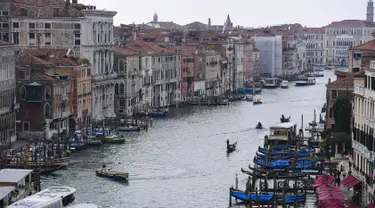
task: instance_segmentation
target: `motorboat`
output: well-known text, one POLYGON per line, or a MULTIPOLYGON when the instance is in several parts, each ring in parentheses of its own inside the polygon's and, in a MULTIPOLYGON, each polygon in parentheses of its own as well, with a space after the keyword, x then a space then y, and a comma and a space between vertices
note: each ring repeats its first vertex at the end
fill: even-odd
POLYGON ((105 136, 102 140, 103 143, 124 143, 126 139, 118 136, 114 134, 110 134, 112 135, 105 136))
POLYGON ((128 180, 129 176, 128 172, 122 172, 114 171, 110 169, 100 169, 95 171, 97 176, 101 177, 105 177, 110 178, 116 180, 128 180))
POLYGON ((296 86, 305 86, 314 85, 316 84, 316 80, 315 77, 312 77, 300 76, 295 83, 296 86))
POLYGON ((281 88, 285 88, 283 89, 288 88, 288 81, 287 80, 283 80, 281 83, 281 88))
POLYGON ((257 105, 262 104, 262 100, 261 102, 260 98, 258 98, 253 101, 253 105, 257 105))

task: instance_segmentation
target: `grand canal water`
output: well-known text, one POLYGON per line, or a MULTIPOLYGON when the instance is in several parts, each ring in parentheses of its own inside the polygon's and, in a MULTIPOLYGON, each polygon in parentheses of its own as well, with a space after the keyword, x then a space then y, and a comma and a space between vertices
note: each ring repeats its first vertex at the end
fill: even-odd
POLYGON ((281 114, 287 116, 291 115, 293 121, 301 123, 301 117, 303 113, 305 125, 313 119, 314 109, 319 113, 321 108, 325 101, 325 91, 328 78, 334 78, 333 71, 325 71, 325 78, 318 78, 316 86, 300 87, 294 87, 291 82, 289 89, 264 90, 260 96, 263 100, 263 105, 255 106, 249 102, 242 102, 232 103, 228 106, 203 107, 199 106, 171 110, 171 116, 166 119, 154 120, 152 128, 147 132, 128 134, 129 141, 124 144, 116 145, 105 145, 101 147, 93 148, 73 155, 73 163, 68 169, 58 171, 51 176, 43 177, 42 187, 47 187, 53 185, 65 185, 77 187, 76 202, 92 202, 102 207, 125 208, 178 208, 195 208, 228 207, 229 187, 234 184, 235 174, 239 174, 240 189, 246 184, 246 176, 241 174, 240 167, 246 168, 251 163, 257 147, 263 143, 264 136, 268 133, 267 129, 257 131, 254 127, 259 120, 266 127, 278 122, 281 114), (118 170, 129 171, 130 179, 128 184, 123 184, 95 176, 95 169, 100 168, 103 163, 118 170), (238 141, 237 151, 227 157, 226 150, 226 142, 228 138, 231 142, 238 141))

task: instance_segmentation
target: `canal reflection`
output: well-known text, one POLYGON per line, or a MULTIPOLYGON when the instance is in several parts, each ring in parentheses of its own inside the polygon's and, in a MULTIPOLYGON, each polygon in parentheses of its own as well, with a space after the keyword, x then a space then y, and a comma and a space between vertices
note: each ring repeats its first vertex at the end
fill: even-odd
POLYGON ((203 207, 228 207, 229 187, 234 184, 236 174, 238 173, 240 188, 244 188, 247 176, 240 173, 241 167, 246 168, 251 164, 257 147, 263 144, 263 138, 268 132, 268 127, 278 122, 282 113, 286 116, 291 115, 292 121, 301 123, 301 115, 304 115, 304 126, 313 119, 314 109, 318 114, 325 100, 325 91, 328 78, 333 78, 333 71, 325 71, 325 78, 317 78, 316 86, 294 87, 292 82, 288 89, 264 90, 260 96, 264 104, 255 106, 249 102, 242 102, 232 103, 228 106, 195 106, 184 108, 170 109, 171 114, 167 119, 153 120, 153 127, 147 132, 125 134, 129 139, 125 144, 113 145, 106 145, 74 154, 72 164, 68 169, 57 171, 54 175, 43 177, 42 187, 54 185, 69 185, 77 188, 76 198, 78 202, 89 202, 97 204, 101 207, 121 208, 126 207, 134 208, 149 207, 155 208, 178 207, 190 208, 203 207), (127 185, 96 177, 95 170, 104 164, 117 170, 129 172, 130 181, 127 185), (226 142, 228 138, 231 143, 238 141, 237 150, 228 156, 226 152, 226 142), (260 130, 254 128, 259 121, 263 124, 264 129, 260 130))

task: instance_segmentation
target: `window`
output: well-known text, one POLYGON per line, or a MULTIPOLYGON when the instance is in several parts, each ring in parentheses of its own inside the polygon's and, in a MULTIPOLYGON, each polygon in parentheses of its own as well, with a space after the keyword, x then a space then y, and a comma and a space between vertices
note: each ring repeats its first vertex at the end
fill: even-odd
POLYGON ((75 34, 75 45, 80 45, 80 34, 75 34))
POLYGON ((13 34, 12 32, 13 38, 13 44, 14 44, 18 45, 19 43, 19 32, 14 32, 13 34))
POLYGON ((74 24, 74 29, 79 30, 81 29, 79 22, 78 24, 74 24))
POLYGON ((19 22, 13 22, 13 28, 19 28, 19 22))
POLYGON ((337 90, 332 90, 332 98, 333 100, 337 99, 337 90))
POLYGON ((45 33, 45 45, 51 45, 51 33, 45 33))
POLYGON ((9 12, 8 14, 8 11, 3 11, 2 14, 4 16, 8 16, 9 12))
POLYGON ((21 16, 27 16, 27 10, 23 8, 21 8, 20 11, 21 16))
POLYGON ((9 34, 7 33, 3 33, 2 36, 2 40, 7 41, 9 41, 9 34))
POLYGON ((3 23, 2 26, 4 28, 9 28, 9 24, 7 23, 3 23))
POLYGON ((51 115, 51 108, 49 104, 47 102, 44 107, 44 114, 45 118, 49 118, 51 115))
POLYGON ((35 40, 35 33, 29 33, 29 45, 35 45, 36 41, 35 40))
POLYGON ((35 29, 35 23, 29 23, 29 28, 31 29, 35 29))
POLYGON ((59 15, 59 8, 53 8, 53 15, 54 17, 58 17, 59 15))
POLYGON ((45 90, 45 100, 50 100, 51 98, 51 90, 48 86, 45 90))
POLYGON ((51 29, 51 23, 45 23, 45 29, 51 29))
POLYGON ((23 131, 27 131, 31 130, 29 129, 30 127, 30 123, 28 122, 23 122, 23 131))

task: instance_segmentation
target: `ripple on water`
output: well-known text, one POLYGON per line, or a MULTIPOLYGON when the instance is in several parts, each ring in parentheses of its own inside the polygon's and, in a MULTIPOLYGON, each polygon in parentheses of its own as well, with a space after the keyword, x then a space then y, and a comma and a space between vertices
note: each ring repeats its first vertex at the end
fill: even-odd
POLYGON ((244 187, 248 177, 240 172, 241 167, 247 169, 253 158, 258 146, 263 144, 263 138, 268 132, 268 128, 279 121, 280 115, 292 116, 292 120, 299 123, 303 114, 305 124, 313 119, 313 110, 319 111, 325 100, 325 85, 329 77, 333 77, 333 72, 326 72, 326 77, 317 79, 317 85, 308 87, 297 87, 291 86, 287 89, 264 90, 260 96, 265 104, 256 106, 249 102, 242 102, 232 103, 228 106, 197 106, 184 108, 172 109, 169 117, 165 119, 154 119, 152 128, 147 132, 127 133, 123 135, 129 139, 124 144, 116 145, 106 145, 96 148, 92 148, 73 155, 73 163, 68 169, 57 171, 54 175, 42 177, 42 186, 59 185, 73 186, 77 188, 77 202, 89 202, 97 204, 101 207, 121 208, 125 207, 134 208, 158 208, 173 207, 196 208, 226 207, 228 203, 228 188, 234 184, 236 174, 238 174, 240 188, 244 187), (128 184, 119 183, 103 178, 96 177, 94 170, 100 168, 105 163, 117 170, 126 171, 130 173, 130 179, 128 184), (231 142, 238 141, 238 150, 229 155, 226 154, 226 142, 228 138, 231 142), (260 121, 266 129, 257 130, 253 127, 260 121))

